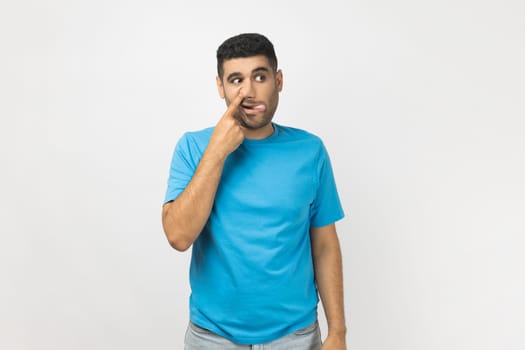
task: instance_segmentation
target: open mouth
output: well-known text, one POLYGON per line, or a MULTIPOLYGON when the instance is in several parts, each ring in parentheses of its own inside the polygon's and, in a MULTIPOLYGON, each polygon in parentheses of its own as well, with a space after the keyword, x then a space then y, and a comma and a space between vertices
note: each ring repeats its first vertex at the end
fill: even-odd
POLYGON ((241 105, 241 107, 246 114, 252 114, 266 111, 266 106, 265 104, 261 102, 249 101, 244 101, 241 105))

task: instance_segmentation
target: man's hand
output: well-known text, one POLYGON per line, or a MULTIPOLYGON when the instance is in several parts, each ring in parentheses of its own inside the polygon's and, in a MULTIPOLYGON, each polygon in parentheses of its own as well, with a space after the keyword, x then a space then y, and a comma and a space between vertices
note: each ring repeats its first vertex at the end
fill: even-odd
POLYGON ((322 346, 322 350, 346 350, 346 346, 345 337, 343 336, 328 335, 324 342, 322 346))
POLYGON ((235 113, 237 113, 238 109, 244 98, 244 95, 240 89, 238 94, 228 107, 226 111, 215 127, 207 149, 222 159, 224 159, 231 153, 237 149, 244 139, 244 129, 235 117, 235 113))

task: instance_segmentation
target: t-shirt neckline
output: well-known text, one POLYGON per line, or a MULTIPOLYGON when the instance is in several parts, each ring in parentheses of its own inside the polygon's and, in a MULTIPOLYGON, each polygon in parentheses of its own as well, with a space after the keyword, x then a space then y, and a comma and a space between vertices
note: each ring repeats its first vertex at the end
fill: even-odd
POLYGON ((270 142, 277 138, 279 134, 279 127, 277 124, 272 122, 273 132, 272 134, 265 138, 261 139, 251 139, 245 138, 243 142, 243 144, 248 144, 252 145, 261 144, 265 143, 270 142))

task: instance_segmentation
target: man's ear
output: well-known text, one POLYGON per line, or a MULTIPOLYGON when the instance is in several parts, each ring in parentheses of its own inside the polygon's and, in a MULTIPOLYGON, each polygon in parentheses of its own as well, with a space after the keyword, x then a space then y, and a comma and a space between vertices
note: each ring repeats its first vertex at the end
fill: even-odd
POLYGON ((222 80, 219 76, 216 76, 216 81, 218 92, 221 98, 223 99, 225 98, 224 93, 224 89, 223 85, 222 80))
POLYGON ((282 70, 279 69, 276 73, 276 82, 278 91, 281 92, 283 87, 283 77, 282 70))

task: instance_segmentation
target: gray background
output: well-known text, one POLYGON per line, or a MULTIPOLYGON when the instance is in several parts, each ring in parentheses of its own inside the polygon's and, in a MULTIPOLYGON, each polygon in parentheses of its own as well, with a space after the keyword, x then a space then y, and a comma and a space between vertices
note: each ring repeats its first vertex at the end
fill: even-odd
POLYGON ((182 254, 170 249, 161 229, 160 212, 173 146, 184 131, 213 126, 225 109, 215 88, 215 49, 225 38, 243 32, 263 32, 274 42, 284 75, 284 88, 275 121, 309 130, 323 137, 330 153, 347 218, 338 223, 344 257, 349 349, 477 349, 521 349, 525 348, 524 256, 525 167, 524 163, 525 99, 525 5, 519 0, 487 1, 215 1, 26 1, 2 1, 0 7, 0 178, 0 349, 181 349, 187 318, 189 252, 182 254))

